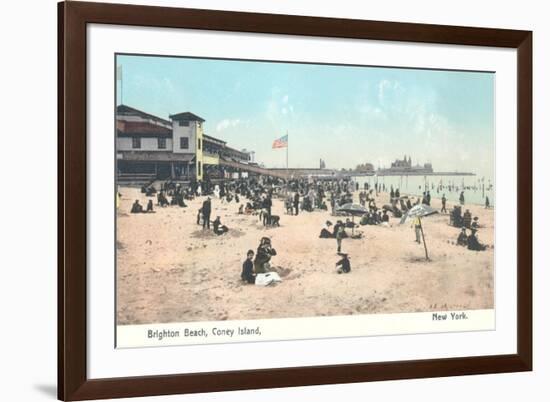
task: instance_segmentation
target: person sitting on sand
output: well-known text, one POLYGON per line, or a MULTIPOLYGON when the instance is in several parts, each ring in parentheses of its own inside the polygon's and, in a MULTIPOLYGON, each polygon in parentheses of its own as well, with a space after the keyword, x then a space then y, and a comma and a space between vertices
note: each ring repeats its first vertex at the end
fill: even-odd
POLYGON ((239 206, 238 213, 239 214, 244 214, 244 204, 242 204, 239 206))
POLYGON ((468 237, 466 233, 466 228, 464 227, 463 226, 460 233, 458 236, 456 244, 462 246, 467 246, 468 244, 468 237))
POLYGON ((254 256, 254 254, 253 250, 248 250, 246 259, 243 263, 242 268, 241 279, 245 282, 249 284, 254 284, 255 282, 255 278, 256 274, 254 272, 254 266, 252 261, 254 256))
POLYGON ((348 254, 342 253, 338 253, 342 258, 336 263, 337 271, 338 274, 347 273, 351 272, 351 266, 348 254), (337 267, 341 266, 340 267, 340 268, 337 267))
POLYGON ((473 218, 473 222, 471 224, 471 228, 474 229, 478 230, 480 226, 479 223, 479 219, 477 216, 473 218))
POLYGON ((213 229, 215 234, 217 235, 221 235, 225 233, 229 230, 226 226, 222 224, 219 216, 217 216, 215 220, 213 222, 213 229))
POLYGON ((382 222, 389 222, 389 218, 388 211, 389 210, 385 209, 381 219, 382 222))
POLYGON ((346 218, 345 227, 348 228, 354 228, 358 226, 358 225, 353 222, 348 218, 346 218))
POLYGON ((477 230, 472 228, 471 233, 468 237, 467 242, 467 246, 468 250, 477 251, 483 251, 485 250, 487 246, 480 243, 476 235, 477 230))
POLYGON ((257 250, 256 256, 254 260, 254 269, 255 273, 265 273, 269 271, 269 262, 272 256, 274 256, 277 254, 275 249, 271 245, 271 240, 266 237, 262 237, 260 244, 257 250))
POLYGON ((150 212, 154 212, 153 207, 153 201, 151 200, 149 200, 147 206, 146 212, 148 213, 150 212))
POLYGON ((169 203, 165 195, 164 191, 160 191, 157 195, 157 203, 162 207, 169 205, 169 203))
POLYGON ((140 205, 139 200, 135 200, 134 204, 133 204, 130 212, 133 213, 142 213, 143 211, 143 207, 140 205))
POLYGON ((319 238, 332 238, 333 236, 333 235, 330 231, 330 226, 331 228, 332 224, 331 222, 327 220, 325 224, 320 233, 319 238))
POLYGON ((179 207, 187 207, 187 206, 184 201, 184 198, 183 193, 180 192, 176 194, 175 199, 176 197, 176 202, 179 207))

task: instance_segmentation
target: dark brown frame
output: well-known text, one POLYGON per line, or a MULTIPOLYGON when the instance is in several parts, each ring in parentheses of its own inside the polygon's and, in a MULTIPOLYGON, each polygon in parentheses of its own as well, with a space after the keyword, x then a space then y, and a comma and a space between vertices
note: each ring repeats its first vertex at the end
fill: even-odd
POLYGON ((58 398, 62 400, 76 400, 296 386, 461 375, 526 371, 532 370, 532 54, 532 31, 525 31, 311 17, 174 8, 76 2, 58 3, 58 398), (517 49, 517 130, 518 186, 529 189, 517 197, 518 258, 517 271, 517 353, 508 355, 453 358, 408 361, 220 372, 89 380, 86 371, 86 268, 86 169, 86 26, 91 23, 265 33, 464 45, 497 47, 517 49))

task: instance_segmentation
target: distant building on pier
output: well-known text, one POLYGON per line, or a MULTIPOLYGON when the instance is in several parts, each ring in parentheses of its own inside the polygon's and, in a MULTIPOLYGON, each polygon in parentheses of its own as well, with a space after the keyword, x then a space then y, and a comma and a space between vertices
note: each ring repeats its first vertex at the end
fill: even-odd
POLYGON ((424 163, 422 166, 418 164, 414 166, 412 164, 412 159, 410 155, 408 157, 405 155, 403 159, 397 159, 391 163, 391 168, 379 168, 378 171, 379 174, 386 174, 390 173, 397 174, 395 173, 412 174, 420 174, 424 173, 429 174, 433 173, 432 163, 424 163))

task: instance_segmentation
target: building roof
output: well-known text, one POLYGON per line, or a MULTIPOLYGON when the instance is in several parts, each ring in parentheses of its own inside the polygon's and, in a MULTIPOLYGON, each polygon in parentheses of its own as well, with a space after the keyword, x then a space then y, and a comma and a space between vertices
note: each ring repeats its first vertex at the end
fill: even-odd
POLYGON ((173 115, 169 115, 170 119, 178 121, 195 121, 204 122, 205 120, 198 116, 190 112, 181 112, 183 113, 178 113, 173 115))
POLYGON ((223 140, 217 138, 204 134, 203 133, 203 137, 206 141, 210 141, 223 144, 226 144, 227 142, 223 140))
POLYGON ((237 153, 244 156, 244 155, 249 156, 249 154, 248 152, 244 152, 228 146, 226 146, 225 145, 224 150, 229 150, 229 151, 237 153))
POLYGON ((141 137, 163 137, 168 138, 172 137, 172 130, 168 128, 147 122, 120 121, 122 122, 117 122, 117 135, 120 137, 138 136, 141 137))
POLYGON ((123 115, 138 116, 143 118, 157 121, 167 125, 173 124, 168 120, 149 114, 137 109, 130 107, 126 105, 118 105, 116 111, 117 115, 123 115))

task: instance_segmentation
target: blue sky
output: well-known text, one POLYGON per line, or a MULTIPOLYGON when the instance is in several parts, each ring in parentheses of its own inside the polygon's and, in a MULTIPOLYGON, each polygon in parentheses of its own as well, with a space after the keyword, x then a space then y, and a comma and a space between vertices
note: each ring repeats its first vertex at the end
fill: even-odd
MULTIPOLYGON (((128 105, 165 118, 174 113, 189 111, 205 118, 205 133, 226 140, 231 147, 256 150, 256 160, 268 166, 285 167, 285 149, 271 150, 273 140, 289 132, 289 166, 294 167, 316 167, 322 157, 330 168, 349 168, 365 162, 388 167, 393 159, 411 154, 414 163, 432 162, 436 171, 467 170, 488 177, 493 177, 494 129, 494 74, 490 73, 301 64, 138 56, 117 56, 117 63, 123 70, 123 102, 128 105)), ((120 83, 117 87, 117 103, 121 102, 120 83)))

